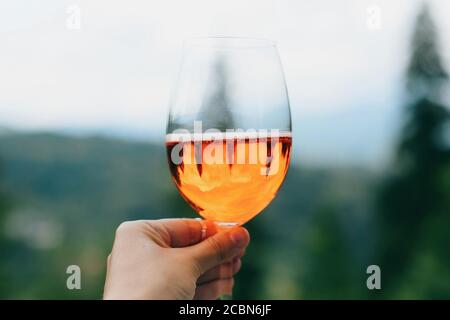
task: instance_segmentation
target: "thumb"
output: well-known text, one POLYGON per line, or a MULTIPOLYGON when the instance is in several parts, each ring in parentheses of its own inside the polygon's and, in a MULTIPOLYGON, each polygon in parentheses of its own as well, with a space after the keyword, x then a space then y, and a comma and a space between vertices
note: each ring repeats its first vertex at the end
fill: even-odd
POLYGON ((199 270, 201 274, 210 269, 230 260, 240 253, 248 245, 250 238, 248 231, 240 226, 232 229, 224 231, 221 231, 199 243, 193 246, 184 249, 191 251, 190 254, 193 258, 199 267, 199 270))

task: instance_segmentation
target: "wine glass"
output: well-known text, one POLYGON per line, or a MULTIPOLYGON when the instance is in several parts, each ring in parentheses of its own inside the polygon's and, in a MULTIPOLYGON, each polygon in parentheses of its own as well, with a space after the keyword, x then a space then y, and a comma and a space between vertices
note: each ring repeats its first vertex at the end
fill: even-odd
POLYGON ((285 177, 289 165, 292 141, 290 108, 284 76, 276 45, 271 40, 233 37, 194 38, 185 42, 180 70, 171 97, 166 139, 166 148, 171 175, 180 193, 199 215, 216 223, 219 229, 243 224, 258 214, 273 200, 285 177))

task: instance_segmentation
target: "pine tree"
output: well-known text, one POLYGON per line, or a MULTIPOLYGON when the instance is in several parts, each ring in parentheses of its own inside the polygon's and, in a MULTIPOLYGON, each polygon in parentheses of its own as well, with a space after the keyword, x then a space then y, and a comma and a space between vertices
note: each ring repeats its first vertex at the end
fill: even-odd
POLYGON ((5 260, 5 254, 8 248, 6 239, 4 237, 4 223, 6 216, 7 206, 7 202, 5 196, 3 191, 2 193, 1 172, 1 166, 0 168, 0 298, 4 298, 7 294, 6 289, 8 279, 6 270, 2 262, 6 261, 5 260))
POLYGON ((430 221, 445 211, 446 199, 449 195, 442 183, 442 178, 449 167, 449 152, 444 140, 444 131, 449 118, 448 110, 442 103, 442 94, 448 77, 439 54, 437 34, 428 6, 424 6, 418 15, 412 39, 412 53, 406 75, 406 85, 408 96, 406 107, 407 121, 401 133, 391 176, 386 179, 379 196, 378 216, 380 229, 378 259, 382 272, 383 293, 389 296, 398 295, 398 288, 405 274, 413 265, 422 245, 421 240, 430 221))

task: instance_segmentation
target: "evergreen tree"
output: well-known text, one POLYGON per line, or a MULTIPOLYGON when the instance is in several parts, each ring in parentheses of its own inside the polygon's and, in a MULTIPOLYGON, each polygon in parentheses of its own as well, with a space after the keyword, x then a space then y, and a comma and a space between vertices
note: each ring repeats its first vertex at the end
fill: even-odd
MULTIPOLYGON (((1 262, 5 261, 5 257, 7 246, 6 240, 4 236, 4 224, 7 208, 7 202, 4 193, 2 189, 1 176, 1 166, 0 169, 0 262, 1 262)), ((0 263, 0 298, 5 297, 7 293, 6 290, 6 284, 8 279, 6 274, 7 274, 4 264, 0 263)))
POLYGON ((427 227, 430 222, 446 210, 446 198, 450 196, 448 191, 442 182, 442 178, 449 167, 449 152, 444 140, 444 130, 449 118, 449 114, 441 99, 444 87, 448 77, 439 54, 437 35, 428 7, 424 6, 418 15, 412 39, 412 53, 406 76, 406 85, 408 96, 406 107, 407 120, 401 134, 391 175, 387 178, 381 189, 378 206, 379 235, 378 262, 382 271, 383 294, 390 296, 399 294, 398 289, 406 272, 413 266, 422 247, 421 240, 433 233, 427 227))

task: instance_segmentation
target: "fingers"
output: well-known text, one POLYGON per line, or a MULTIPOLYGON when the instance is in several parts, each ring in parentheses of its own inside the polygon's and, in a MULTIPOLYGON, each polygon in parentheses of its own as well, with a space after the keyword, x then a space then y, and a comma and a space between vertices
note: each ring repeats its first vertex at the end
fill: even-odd
POLYGON ((194 297, 194 299, 201 300, 214 300, 218 298, 223 295, 232 295, 232 291, 234 284, 234 278, 229 278, 227 279, 222 279, 206 283, 197 287, 194 297))
POLYGON ((215 267, 223 263, 231 260, 235 257, 241 254, 242 255, 243 250, 248 244, 250 239, 248 231, 240 226, 229 230, 219 232, 203 241, 195 245, 182 250, 187 250, 188 255, 193 258, 196 265, 199 276, 206 272, 206 271, 215 267))
POLYGON ((197 285, 201 285, 209 282, 221 279, 225 279, 232 278, 240 270, 241 266, 241 262, 240 258, 236 258, 231 262, 224 263, 204 273, 197 281, 197 285))
POLYGON ((215 224, 211 221, 191 219, 160 219, 162 220, 149 221, 152 225, 164 230, 169 236, 169 246, 175 248, 190 246, 199 242, 210 236, 214 235, 217 231, 215 224))

